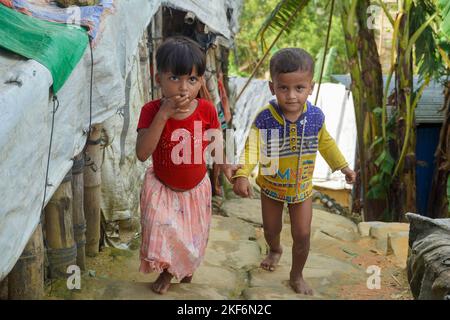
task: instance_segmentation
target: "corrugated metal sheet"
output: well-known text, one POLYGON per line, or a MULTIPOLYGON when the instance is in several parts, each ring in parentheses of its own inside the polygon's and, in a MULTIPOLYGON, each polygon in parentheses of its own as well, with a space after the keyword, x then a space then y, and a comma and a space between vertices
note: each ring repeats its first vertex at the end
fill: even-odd
MULTIPOLYGON (((431 81, 427 88, 424 91, 422 96, 416 109, 416 123, 442 123, 444 119, 444 114, 441 110, 443 106, 444 102, 444 93, 443 95, 444 87, 439 82, 435 81, 431 81)), ((350 89, 351 83, 351 79, 350 75, 333 75, 332 78, 337 81, 345 85, 347 89, 350 89)), ((419 78, 414 76, 414 88, 419 88, 419 78)), ((394 90, 394 79, 390 85, 390 91, 394 90)), ((386 75, 382 78, 386 81, 386 75)))
MULTIPOLYGON (((433 81, 424 91, 418 106, 416 110, 416 118, 418 123, 442 123, 444 119, 444 114, 442 110, 441 110, 444 104, 444 87, 439 82, 433 81)), ((414 82, 415 87, 419 86, 416 78, 414 82)))

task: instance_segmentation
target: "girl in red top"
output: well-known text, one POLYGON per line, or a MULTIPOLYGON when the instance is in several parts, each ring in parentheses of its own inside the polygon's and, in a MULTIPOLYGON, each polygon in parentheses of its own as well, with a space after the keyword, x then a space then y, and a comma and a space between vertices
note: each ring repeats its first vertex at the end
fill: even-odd
POLYGON ((203 259, 207 243, 211 217, 211 185, 207 172, 204 153, 209 143, 208 133, 215 137, 214 144, 222 151, 222 137, 216 109, 210 102, 197 98, 202 83, 205 70, 205 55, 195 42, 185 37, 174 37, 167 40, 160 46, 156 54, 157 70, 156 80, 162 91, 162 99, 149 102, 142 108, 138 125, 138 135, 136 145, 136 153, 139 161, 145 161, 152 155, 152 165, 147 169, 142 187, 140 204, 141 212, 142 242, 140 252, 140 271, 146 273, 156 271, 161 274, 152 285, 152 290, 163 295, 168 289, 173 276, 183 282, 190 282, 194 272, 203 259))

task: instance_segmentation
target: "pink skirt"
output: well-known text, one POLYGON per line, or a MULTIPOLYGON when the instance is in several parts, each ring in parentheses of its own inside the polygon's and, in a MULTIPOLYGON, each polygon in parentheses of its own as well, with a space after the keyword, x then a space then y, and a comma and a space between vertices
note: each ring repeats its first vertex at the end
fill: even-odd
POLYGON ((192 275, 199 266, 203 259, 208 240, 211 218, 211 187, 210 180, 207 174, 197 186, 190 190, 182 192, 177 192, 166 186, 156 178, 152 165, 146 171, 140 198, 142 238, 140 253, 140 271, 146 273, 155 271, 161 273, 165 269, 179 280, 192 275))

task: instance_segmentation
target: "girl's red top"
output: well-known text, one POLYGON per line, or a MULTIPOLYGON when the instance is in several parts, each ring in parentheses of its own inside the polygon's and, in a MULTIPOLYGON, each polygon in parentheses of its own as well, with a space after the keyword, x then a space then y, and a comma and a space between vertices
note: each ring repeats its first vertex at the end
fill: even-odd
MULTIPOLYGON (((204 155, 204 151, 210 142, 210 138, 206 138, 205 131, 209 129, 220 129, 220 125, 215 107, 209 101, 202 99, 198 99, 198 105, 192 114, 185 119, 179 120, 170 118, 166 123, 157 146, 152 156, 154 171, 157 178, 165 184, 172 188, 186 190, 194 188, 204 177, 206 173, 206 165, 204 155)), ((160 98, 146 104, 142 107, 137 130, 144 128, 148 128, 159 110, 161 102, 160 98)))

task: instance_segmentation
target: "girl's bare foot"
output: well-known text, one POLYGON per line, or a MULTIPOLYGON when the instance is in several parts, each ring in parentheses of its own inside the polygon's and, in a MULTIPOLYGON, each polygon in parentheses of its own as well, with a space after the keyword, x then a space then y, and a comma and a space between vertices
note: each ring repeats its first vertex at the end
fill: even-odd
POLYGON ((293 290, 297 293, 307 295, 313 295, 313 291, 303 278, 302 276, 293 276, 291 275, 289 283, 293 290))
POLYGON ((170 283, 173 277, 170 273, 165 270, 166 271, 163 271, 152 285, 151 287, 154 292, 160 294, 165 294, 169 288, 170 287, 170 283))
POLYGON ((270 250, 268 254, 265 259, 261 262, 260 266, 265 270, 270 271, 274 271, 276 266, 278 263, 281 257, 282 253, 282 249, 281 247, 278 249, 274 250, 270 250))
POLYGON ((189 276, 187 276, 183 278, 180 282, 181 283, 191 283, 193 275, 189 276))

